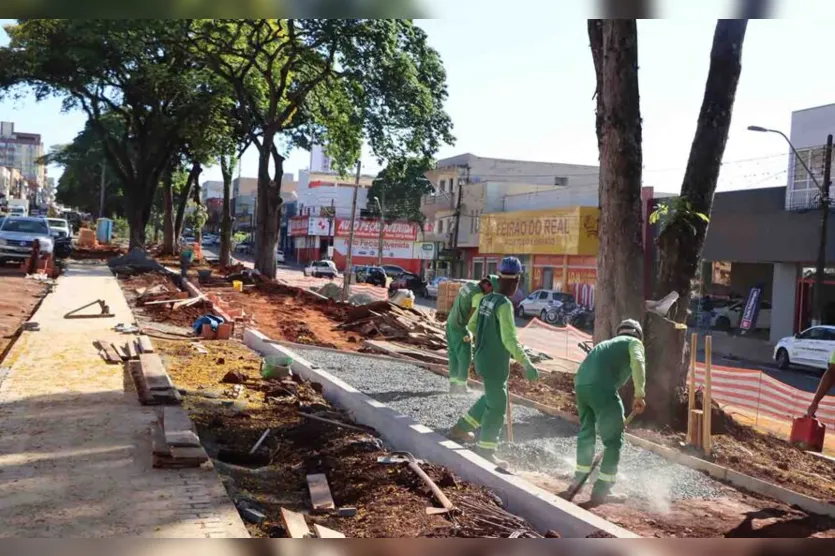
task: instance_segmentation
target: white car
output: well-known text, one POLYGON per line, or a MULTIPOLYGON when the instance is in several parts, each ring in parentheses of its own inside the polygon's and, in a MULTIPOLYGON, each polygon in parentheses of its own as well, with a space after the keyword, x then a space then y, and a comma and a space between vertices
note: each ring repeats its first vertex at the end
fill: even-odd
POLYGON ((774 348, 774 359, 780 369, 787 369, 792 365, 801 365, 826 370, 832 353, 835 349, 835 326, 825 326, 815 326, 795 335, 781 339, 774 348))
POLYGON ((0 231, 0 264, 10 261, 18 262, 27 259, 32 253, 34 241, 38 240, 40 247, 40 252, 44 254, 53 252, 54 242, 50 234, 49 226, 45 218, 8 216, 3 221, 0 231))
POLYGON ((304 270, 304 276, 337 278, 338 272, 335 263, 329 260, 314 261, 307 267, 304 270))
POLYGON ((67 220, 63 219, 51 218, 46 218, 50 229, 50 233, 53 237, 58 238, 66 238, 71 236, 70 228, 67 220))
POLYGON ((426 293, 429 298, 437 298, 440 284, 441 283, 449 279, 446 277, 435 277, 426 287, 426 293))
POLYGON ((518 306, 516 312, 518 317, 528 317, 537 316, 542 319, 546 310, 553 305, 560 305, 565 301, 574 302, 574 297, 570 294, 552 290, 547 290, 541 289, 533 292, 521 301, 518 306))
MULTIPOLYGON (((727 305, 714 308, 712 312, 711 321, 711 327, 720 330, 729 330, 739 328, 742 314, 744 310, 745 300, 740 300, 727 305)), ((771 313, 771 304, 766 301, 761 301, 760 308, 756 323, 756 329, 770 329, 771 313)))
POLYGON ((285 261, 285 256, 283 251, 281 250, 277 250, 276 253, 276 261, 279 263, 284 263, 285 261))

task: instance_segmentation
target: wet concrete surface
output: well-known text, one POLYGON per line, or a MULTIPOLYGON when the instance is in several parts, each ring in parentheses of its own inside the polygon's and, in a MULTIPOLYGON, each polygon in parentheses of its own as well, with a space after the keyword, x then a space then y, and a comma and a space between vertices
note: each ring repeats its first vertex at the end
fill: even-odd
MULTIPOLYGON (((447 379, 417 366, 347 354, 339 354, 312 348, 293 348, 303 357, 377 400, 439 432, 445 434, 479 397, 479 392, 454 396, 449 394, 447 379)), ((498 455, 509 461, 512 470, 519 472, 536 472, 558 477, 569 477, 573 474, 578 426, 524 406, 513 405, 514 444, 501 441, 498 455)), ((721 485, 699 472, 677 464, 673 464, 655 454, 627 443, 623 448, 617 489, 629 495, 663 506, 674 500, 698 498, 707 499, 720 496, 721 485)), ((603 448, 598 440, 598 450, 603 448)))

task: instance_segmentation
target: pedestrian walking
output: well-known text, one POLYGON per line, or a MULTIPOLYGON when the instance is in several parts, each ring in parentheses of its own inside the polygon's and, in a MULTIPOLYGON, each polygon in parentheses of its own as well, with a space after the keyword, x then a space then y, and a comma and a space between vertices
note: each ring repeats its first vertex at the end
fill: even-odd
POLYGON ((581 428, 577 440, 577 455, 574 482, 567 492, 572 492, 575 485, 585 480, 591 469, 595 454, 596 432, 600 435, 604 448, 604 453, 597 480, 592 489, 591 502, 597 504, 607 501, 622 501, 626 496, 612 493, 616 478, 624 436, 624 406, 618 390, 632 377, 634 388, 633 410, 637 415, 645 410, 645 356, 642 327, 636 320, 625 320, 618 326, 615 338, 599 343, 592 349, 578 369, 575 376, 575 393, 581 428))
POLYGON ((538 379, 538 372, 524 351, 517 338, 513 307, 510 299, 518 288, 522 267, 520 261, 514 257, 505 257, 500 264, 497 290, 483 297, 467 326, 473 334, 475 370, 482 379, 484 386, 484 393, 450 431, 450 438, 457 441, 469 441, 475 439, 473 431, 480 429, 476 449, 479 455, 501 468, 507 468, 507 462, 497 459, 495 453, 498 446, 498 439, 504 424, 508 398, 509 365, 511 357, 524 366, 526 379, 534 380, 538 379))
POLYGON ((446 337, 448 349, 450 393, 455 394, 466 393, 470 366, 472 361, 472 350, 471 333, 466 329, 472 315, 485 295, 493 292, 498 286, 498 276, 490 275, 480 280, 477 284, 466 283, 459 289, 449 314, 446 325, 446 337))

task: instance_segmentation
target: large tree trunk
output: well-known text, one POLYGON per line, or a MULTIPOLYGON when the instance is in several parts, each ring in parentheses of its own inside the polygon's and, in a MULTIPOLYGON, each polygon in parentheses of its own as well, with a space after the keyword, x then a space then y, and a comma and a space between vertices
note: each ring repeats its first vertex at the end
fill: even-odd
POLYGON ((256 216, 255 268, 265 276, 273 279, 276 274, 276 248, 279 237, 281 200, 280 194, 281 180, 284 159, 277 151, 273 143, 273 137, 265 135, 259 154, 259 171, 256 216), (275 179, 271 181, 269 173, 269 164, 271 154, 275 165, 275 179))
POLYGON ((670 422, 678 395, 683 391, 687 369, 688 354, 685 322, 690 296, 691 284, 699 266, 708 225, 699 215, 709 216, 728 135, 736 90, 741 70, 741 56, 747 20, 721 20, 717 23, 711 54, 711 61, 701 109, 681 190, 681 197, 674 202, 675 211, 663 227, 657 239, 659 250, 659 265, 654 297, 659 298, 674 290, 679 293, 679 301, 671 310, 670 317, 674 322, 657 319, 649 322, 647 353, 647 386, 648 406, 655 409, 654 419, 662 424, 670 422))
POLYGON ((220 157, 220 164, 223 182, 223 200, 220 241, 220 262, 221 266, 226 267, 231 265, 231 239, 232 223, 231 204, 232 174, 234 170, 234 159, 230 156, 224 155, 220 157))
POLYGON ((184 188, 181 192, 178 203, 175 221, 175 233, 177 238, 181 237, 183 230, 185 213, 195 180, 198 179, 200 171, 202 171, 198 163, 193 164, 188 176, 184 188))
POLYGON ((637 26, 634 20, 590 20, 588 28, 597 79, 597 128, 600 159, 599 198, 601 213, 599 228, 598 274, 596 292, 595 343, 613 337, 620 322, 628 318, 642 320, 644 313, 643 286, 643 263, 641 191, 642 157, 641 143, 642 133, 639 103, 637 26))
POLYGON ((173 210, 173 171, 170 167, 166 172, 163 182, 163 202, 164 206, 163 221, 163 246, 161 254, 168 255, 173 255, 176 251, 176 245, 174 221, 173 210))

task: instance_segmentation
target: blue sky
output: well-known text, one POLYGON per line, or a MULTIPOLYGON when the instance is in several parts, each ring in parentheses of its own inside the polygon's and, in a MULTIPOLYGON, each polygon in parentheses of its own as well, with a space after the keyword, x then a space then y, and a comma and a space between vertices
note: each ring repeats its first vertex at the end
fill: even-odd
MULTIPOLYGON (((593 4, 566 0, 518 1, 515 15, 507 12, 507 4, 496 0, 423 1, 438 19, 419 22, 444 60, 448 75, 449 97, 447 108, 455 124, 456 145, 442 148, 437 158, 468 152, 483 156, 587 164, 597 164, 597 148, 594 130, 594 76, 584 17, 590 17, 593 4)), ((785 185, 788 149, 778 136, 745 131, 748 125, 755 124, 789 131, 791 111, 835 102, 835 74, 832 70, 831 41, 835 3, 810 0, 779 1, 776 15, 788 16, 816 11, 821 16, 814 19, 763 20, 750 22, 744 48, 743 67, 720 183, 720 190, 785 185)), ((675 19, 639 21, 639 76, 643 122, 645 183, 665 192, 678 191, 692 140, 707 71, 715 17, 727 16, 728 0, 702 0, 695 9, 692 1, 667 1, 661 14, 675 19)), ((18 130, 43 134, 45 146, 69 142, 84 125, 82 113, 62 113, 57 99, 36 103, 33 99, 0 102, 0 119, 14 121, 18 130)), ((285 171, 296 172, 309 164, 307 152, 293 152, 285 164, 285 171)), ((257 159, 253 151, 244 156, 243 175, 256 176, 257 159)), ((206 169, 203 179, 220 179, 218 168, 206 169)), ((372 159, 367 156, 363 163, 368 172, 378 170, 372 159)), ((49 168, 49 175, 58 177, 60 168, 49 168)))

